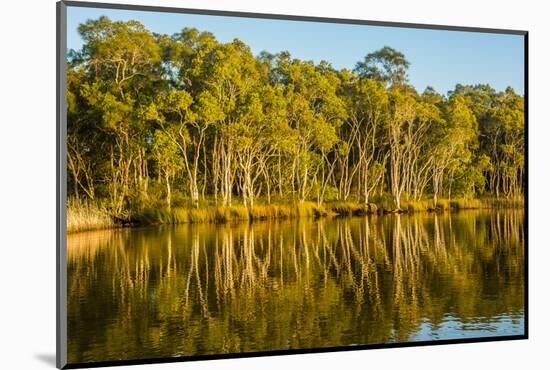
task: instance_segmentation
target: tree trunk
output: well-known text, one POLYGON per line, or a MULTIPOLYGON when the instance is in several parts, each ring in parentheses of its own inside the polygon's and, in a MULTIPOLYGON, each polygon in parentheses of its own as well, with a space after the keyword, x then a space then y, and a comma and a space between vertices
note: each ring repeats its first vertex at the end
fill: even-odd
POLYGON ((171 190, 170 181, 169 177, 168 172, 165 172, 166 189, 167 191, 166 200, 168 209, 171 209, 171 190))

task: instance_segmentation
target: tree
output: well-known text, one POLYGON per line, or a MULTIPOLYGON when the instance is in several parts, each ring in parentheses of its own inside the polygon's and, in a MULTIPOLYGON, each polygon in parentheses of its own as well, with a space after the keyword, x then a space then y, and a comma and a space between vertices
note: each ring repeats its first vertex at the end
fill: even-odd
POLYGON ((164 131, 155 131, 153 139, 153 155, 159 169, 159 174, 163 174, 164 179, 166 186, 166 202, 169 209, 171 208, 171 200, 172 188, 171 184, 178 171, 183 167, 182 163, 182 159, 178 154, 178 144, 164 131))
POLYGON ((326 200, 354 201, 367 205, 391 196, 393 209, 401 209, 404 203, 432 198, 436 208, 440 197, 493 195, 514 198, 525 192, 524 121, 524 98, 510 88, 497 93, 490 85, 458 85, 445 96, 428 87, 421 95, 407 83, 407 70, 410 64, 402 53, 388 46, 368 54, 353 70, 336 69, 326 61, 315 63, 294 58, 287 52, 254 54, 242 41, 220 42, 210 33, 187 28, 172 36, 153 34, 137 21, 117 22, 102 17, 84 23, 78 28, 84 42, 82 49, 68 52, 67 93, 68 116, 67 139, 68 190, 70 198, 98 203, 118 219, 131 219, 133 213, 165 203, 168 208, 180 207, 186 198, 193 207, 211 201, 231 207, 236 196, 247 208, 262 202, 316 201, 320 207, 326 200))
POLYGON ((348 113, 348 117, 342 131, 345 136, 344 140, 352 146, 352 153, 355 158, 353 162, 348 164, 347 162, 351 155, 346 157, 346 162, 341 165, 346 169, 341 172, 346 174, 341 177, 340 184, 344 189, 342 198, 346 199, 349 195, 354 178, 358 174, 360 181, 359 187, 364 203, 368 205, 370 195, 383 178, 387 156, 382 145, 380 144, 383 126, 387 124, 389 103, 387 93, 383 83, 370 79, 358 79, 353 76, 344 76, 345 81, 341 93, 345 102, 348 113))
POLYGON ((317 201, 321 202, 327 182, 331 175, 334 163, 327 163, 329 150, 333 149, 338 140, 336 129, 341 125, 346 114, 342 100, 337 96, 338 78, 328 65, 322 64, 316 67, 313 63, 292 59, 288 53, 283 53, 278 56, 276 78, 284 87, 285 95, 288 102, 287 109, 287 120, 296 133, 297 140, 292 167, 293 182, 297 183, 300 202, 304 201, 308 194, 308 185, 312 178, 318 185, 317 201))
POLYGON ((109 144, 108 154, 110 162, 110 195, 114 212, 118 214, 122 213, 132 185, 131 170, 142 173, 144 164, 143 151, 145 135, 145 124, 139 113, 147 102, 160 71, 160 49, 153 35, 138 22, 134 21, 122 22, 111 22, 107 17, 102 17, 97 20, 90 20, 79 26, 79 32, 84 41, 84 46, 74 70, 85 70, 84 81, 80 84, 78 93, 90 110, 95 112, 101 123, 100 128, 106 131, 109 144))
POLYGON ((432 175, 434 208, 437 208, 437 200, 442 188, 444 175, 447 173, 450 183, 448 188, 452 188, 453 178, 458 166, 470 160, 471 154, 469 146, 475 138, 476 132, 476 120, 472 111, 468 108, 464 97, 454 95, 450 98, 443 108, 445 120, 439 122, 438 126, 434 128, 433 135, 435 135, 437 142, 433 155, 432 175))
POLYGON ((355 71, 360 77, 365 78, 373 79, 384 83, 388 86, 405 83, 407 80, 407 71, 410 64, 409 62, 402 53, 388 46, 384 46, 383 48, 367 55, 364 60, 356 64, 355 71))
POLYGON ((401 196, 407 184, 407 172, 411 153, 410 150, 413 143, 410 139, 416 117, 416 102, 413 96, 407 94, 397 87, 392 87, 389 92, 390 112, 388 122, 386 126, 389 155, 389 174, 390 188, 396 209, 401 209, 401 196))

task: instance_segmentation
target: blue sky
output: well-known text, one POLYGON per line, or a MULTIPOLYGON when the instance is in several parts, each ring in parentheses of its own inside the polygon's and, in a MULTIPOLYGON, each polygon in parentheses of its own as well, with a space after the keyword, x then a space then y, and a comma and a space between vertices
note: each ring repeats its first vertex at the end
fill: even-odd
POLYGON ((296 21, 166 13, 138 11, 68 7, 67 16, 67 48, 80 49, 83 43, 76 29, 80 23, 106 15, 112 20, 138 20, 153 32, 171 35, 186 27, 194 27, 202 31, 211 31, 219 41, 226 42, 238 38, 249 45, 255 55, 264 50, 273 53, 287 50, 296 58, 315 61, 326 60, 337 68, 353 68, 356 62, 363 59, 365 55, 386 45, 403 52, 410 62, 409 75, 410 83, 420 92, 430 85, 441 93, 446 93, 458 83, 467 84, 488 83, 499 91, 511 86, 522 95, 524 91, 524 49, 523 36, 467 32, 384 27, 377 26, 334 24, 296 21))

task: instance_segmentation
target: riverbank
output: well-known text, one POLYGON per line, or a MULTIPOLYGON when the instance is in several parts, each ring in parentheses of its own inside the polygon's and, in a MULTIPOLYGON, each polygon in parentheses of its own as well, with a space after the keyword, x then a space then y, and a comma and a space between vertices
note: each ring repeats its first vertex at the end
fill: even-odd
POLYGON ((442 211, 453 211, 471 209, 485 209, 524 208, 524 198, 499 198, 461 199, 444 199, 438 200, 437 207, 433 207, 433 200, 409 201, 403 201, 399 210, 386 206, 382 203, 361 204, 353 202, 330 202, 320 205, 309 201, 292 204, 260 204, 249 207, 239 205, 227 207, 211 205, 198 208, 175 207, 170 209, 166 208, 147 208, 137 212, 130 212, 123 216, 114 216, 106 209, 91 203, 69 201, 67 207, 67 232, 71 233, 82 231, 105 229, 126 226, 160 224, 213 223, 244 222, 244 221, 276 219, 312 218, 346 216, 358 216, 378 214, 427 212, 442 211))
POLYGON ((116 222, 114 217, 105 209, 94 203, 84 202, 80 202, 70 198, 67 204, 67 232, 73 232, 93 230, 113 228, 118 227, 121 223, 116 222))

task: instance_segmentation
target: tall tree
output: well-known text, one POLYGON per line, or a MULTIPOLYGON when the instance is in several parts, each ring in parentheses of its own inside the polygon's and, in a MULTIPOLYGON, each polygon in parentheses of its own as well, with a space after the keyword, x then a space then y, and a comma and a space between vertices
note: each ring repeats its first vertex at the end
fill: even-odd
POLYGON ((388 86, 405 83, 407 80, 407 70, 410 65, 409 61, 405 58, 404 54, 388 46, 384 46, 383 48, 374 52, 367 54, 363 61, 361 61, 356 64, 355 71, 359 76, 383 82, 388 86))
POLYGON ((441 197, 496 195, 515 198, 525 190, 524 123, 524 99, 510 88, 497 93, 490 85, 458 85, 444 96, 428 88, 420 95, 407 82, 408 61, 402 53, 388 46, 368 54, 353 70, 337 70, 328 63, 298 60, 287 53, 254 55, 242 41, 220 42, 210 33, 187 28, 172 36, 153 34, 137 21, 117 22, 102 17, 84 23, 78 28, 84 42, 82 49, 68 52, 67 96, 68 110, 67 164, 69 195, 81 201, 99 202, 116 217, 127 218, 135 211, 165 203, 170 209, 188 202, 197 208, 202 200, 231 206, 236 196, 246 206, 273 201, 316 201, 320 205, 328 200, 353 200, 364 204, 391 196, 393 209, 401 209, 403 202, 433 198, 434 208, 441 197))
POLYGON ((372 79, 358 79, 353 76, 344 76, 345 81, 341 92, 346 105, 348 117, 342 131, 343 139, 352 146, 351 153, 356 158, 348 164, 347 162, 351 156, 350 154, 343 165, 346 169, 340 181, 340 185, 344 188, 344 200, 349 196, 355 175, 359 177, 358 188, 365 204, 368 204, 370 195, 379 184, 383 178, 387 156, 385 149, 381 143, 383 127, 387 124, 389 104, 388 97, 384 84, 372 79))
POLYGON ((459 96, 452 96, 448 102, 443 107, 445 120, 439 122, 438 126, 434 128, 433 134, 436 138, 437 144, 433 152, 433 163, 432 167, 433 171, 432 175, 434 208, 437 208, 437 200, 442 188, 444 175, 447 174, 450 188, 454 179, 454 174, 460 165, 469 161, 471 156, 470 145, 475 138, 476 130, 476 119, 473 113, 468 107, 463 97, 459 96))
POLYGON ((110 195, 115 213, 122 213, 131 188, 137 181, 132 182, 132 172, 143 172, 144 161, 142 149, 145 144, 145 123, 139 113, 148 102, 158 81, 161 67, 161 55, 160 48, 153 35, 138 22, 134 21, 122 22, 113 22, 104 16, 96 20, 90 20, 79 26, 79 33, 85 42, 76 69, 86 70, 85 82, 81 83, 79 93, 91 109, 98 113, 102 124, 101 129, 106 130, 110 146, 108 151, 110 172, 110 195))

